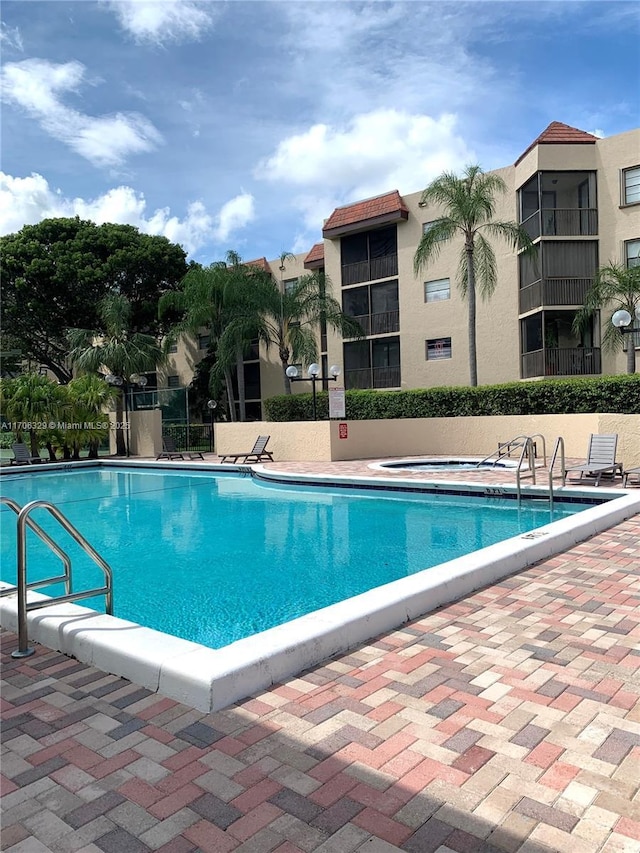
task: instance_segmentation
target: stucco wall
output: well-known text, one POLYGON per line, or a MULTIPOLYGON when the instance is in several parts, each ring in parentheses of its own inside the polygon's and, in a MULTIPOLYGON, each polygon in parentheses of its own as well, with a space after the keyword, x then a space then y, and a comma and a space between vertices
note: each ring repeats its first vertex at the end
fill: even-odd
POLYGON ((506 441, 518 435, 544 435, 549 456, 558 436, 563 436, 565 443, 565 452, 568 457, 585 457, 590 434, 595 433, 617 433, 619 437, 617 458, 627 467, 640 465, 640 415, 577 414, 573 415, 508 416, 356 421, 333 421, 278 423, 216 424, 216 441, 219 454, 249 451, 259 433, 272 435, 269 446, 276 461, 332 461, 430 454, 487 456, 496 449, 498 442, 506 441), (347 438, 340 438, 340 423, 346 424, 347 438))

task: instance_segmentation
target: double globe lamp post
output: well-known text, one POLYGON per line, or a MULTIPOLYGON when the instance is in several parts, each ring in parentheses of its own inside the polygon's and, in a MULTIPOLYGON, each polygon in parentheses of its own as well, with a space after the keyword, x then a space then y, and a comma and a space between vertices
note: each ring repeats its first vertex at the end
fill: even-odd
POLYGON ((316 363, 312 363, 308 368, 308 377, 298 376, 298 370, 296 366, 290 365, 286 370, 286 374, 291 382, 312 381, 312 397, 313 421, 317 420, 317 391, 316 386, 317 382, 332 381, 336 381, 341 372, 341 368, 337 365, 332 365, 329 370, 329 376, 323 377, 320 376, 320 366, 316 363))

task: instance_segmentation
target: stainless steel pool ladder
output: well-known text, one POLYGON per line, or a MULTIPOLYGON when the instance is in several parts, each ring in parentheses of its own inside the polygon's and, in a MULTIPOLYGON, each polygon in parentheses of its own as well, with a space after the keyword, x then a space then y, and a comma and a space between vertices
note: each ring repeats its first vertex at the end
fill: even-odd
POLYGON ((554 469, 556 461, 559 455, 561 465, 561 469, 560 476, 563 487, 566 483, 565 462, 565 450, 564 439, 560 435, 556 440, 549 467, 549 498, 551 507, 553 506, 554 496, 554 469))
POLYGON ((105 612, 112 616, 113 608, 113 588, 111 568, 55 505, 43 500, 34 500, 22 507, 11 498, 0 496, 0 503, 9 507, 17 516, 17 585, 0 590, 0 597, 14 593, 17 588, 18 600, 18 628, 19 648, 12 653, 12 657, 17 658, 30 656, 36 650, 28 646, 28 633, 27 612, 55 604, 79 600, 101 595, 105 595, 105 612), (99 588, 77 592, 73 592, 72 564, 68 555, 30 516, 30 512, 39 507, 46 509, 105 573, 105 585, 99 588), (63 574, 57 577, 27 583, 27 565, 26 532, 28 526, 63 562, 63 574), (37 601, 27 602, 27 591, 64 582, 66 594, 37 601))

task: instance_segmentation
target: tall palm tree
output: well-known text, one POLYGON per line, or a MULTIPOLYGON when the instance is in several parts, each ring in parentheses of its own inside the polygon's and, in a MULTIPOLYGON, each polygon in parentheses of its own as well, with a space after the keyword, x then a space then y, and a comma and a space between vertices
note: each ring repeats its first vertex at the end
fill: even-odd
POLYGON ((299 361, 309 363, 316 361, 318 357, 317 335, 322 321, 346 337, 361 338, 364 332, 358 322, 344 313, 338 301, 330 295, 330 280, 322 273, 315 271, 298 278, 295 284, 286 291, 269 273, 255 278, 253 289, 222 337, 220 346, 222 351, 229 347, 229 338, 233 339, 238 329, 250 330, 268 349, 272 345, 277 347, 282 369, 285 394, 291 394, 291 384, 285 370, 291 363, 299 361))
POLYGON ((422 237, 414 255, 414 270, 416 275, 438 256, 444 245, 457 237, 462 237, 463 243, 461 250, 458 271, 458 286, 468 305, 469 372, 471 386, 477 386, 476 315, 476 288, 483 298, 491 298, 497 282, 496 258, 488 237, 505 239, 514 249, 533 254, 534 248, 528 235, 516 222, 494 220, 497 194, 506 192, 506 185, 500 176, 484 172, 479 165, 468 165, 461 178, 450 172, 443 172, 423 191, 420 202, 421 206, 436 205, 443 209, 443 214, 422 237))
MULTIPOLYGON (((586 295, 583 307, 576 315, 573 326, 574 332, 579 335, 588 327, 595 312, 606 309, 607 320, 603 325, 602 343, 604 348, 613 351, 619 350, 623 346, 624 334, 613 325, 612 318, 616 311, 625 311, 630 315, 631 323, 627 328, 631 328, 635 319, 640 326, 640 266, 627 268, 610 260, 606 265, 598 270, 586 295)), ((636 359, 633 333, 627 345, 627 373, 631 374, 635 373, 636 359)))
POLYGON ((71 329, 68 333, 70 348, 69 358, 74 367, 82 373, 100 373, 119 377, 123 380, 122 391, 116 398, 116 420, 120 427, 116 431, 116 446, 118 455, 124 455, 126 451, 123 423, 123 400, 128 388, 127 383, 132 375, 152 371, 164 361, 164 354, 156 339, 150 335, 131 331, 132 305, 127 298, 119 294, 107 296, 100 304, 99 313, 103 330, 71 329))
POLYGON ((233 383, 233 370, 237 371, 239 412, 241 420, 245 420, 245 403, 243 358, 250 339, 255 336, 255 325, 248 319, 254 315, 247 308, 253 304, 252 292, 255 279, 265 274, 257 269, 243 264, 239 255, 230 251, 227 255, 227 262, 217 262, 207 267, 193 267, 182 280, 180 290, 163 295, 158 303, 161 316, 172 310, 179 312, 182 316, 171 328, 165 344, 173 343, 183 335, 195 336, 204 328, 208 330, 210 337, 209 349, 215 358, 208 385, 213 396, 218 396, 222 379, 226 387, 229 416, 232 421, 236 421, 236 410, 233 383), (220 349, 221 336, 232 322, 234 329, 226 334, 224 347, 220 349))

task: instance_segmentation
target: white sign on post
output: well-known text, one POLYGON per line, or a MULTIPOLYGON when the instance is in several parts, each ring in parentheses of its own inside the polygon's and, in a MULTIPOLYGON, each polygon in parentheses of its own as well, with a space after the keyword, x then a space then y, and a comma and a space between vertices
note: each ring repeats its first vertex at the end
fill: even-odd
POLYGON ((345 418, 345 388, 331 388, 328 390, 329 396, 329 418, 345 418))

